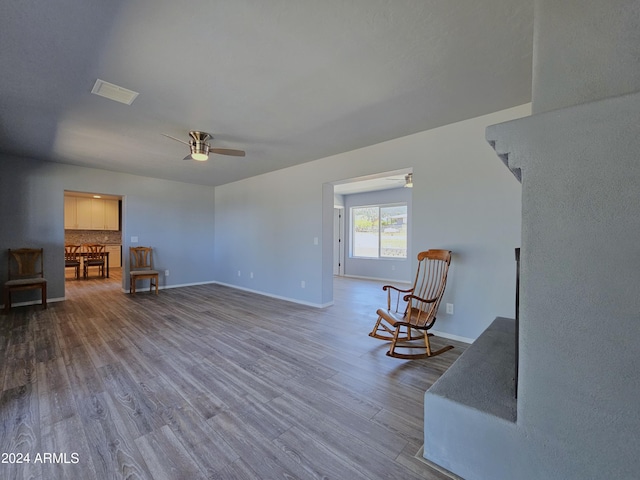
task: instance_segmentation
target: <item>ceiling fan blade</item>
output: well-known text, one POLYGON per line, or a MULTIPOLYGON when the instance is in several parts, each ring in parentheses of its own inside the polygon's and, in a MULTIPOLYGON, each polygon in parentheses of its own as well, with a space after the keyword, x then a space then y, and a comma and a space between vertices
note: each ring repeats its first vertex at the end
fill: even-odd
POLYGON ((192 160, 192 159, 191 155, 187 155, 183 160, 192 160))
POLYGON ((160 134, 162 135, 169 138, 184 144, 189 145, 190 145, 190 143, 179 139, 169 135, 165 134, 160 134))
POLYGON ((217 154, 235 156, 242 157, 246 156, 245 151, 239 150, 220 148, 211 148, 208 150, 212 153, 216 153, 217 154))

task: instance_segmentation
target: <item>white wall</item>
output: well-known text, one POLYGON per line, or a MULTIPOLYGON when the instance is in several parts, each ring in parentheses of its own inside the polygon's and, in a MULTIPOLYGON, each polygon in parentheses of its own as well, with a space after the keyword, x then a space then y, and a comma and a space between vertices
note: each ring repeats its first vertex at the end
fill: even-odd
POLYGON ((310 182, 300 174, 300 169, 288 169, 215 188, 216 207, 215 228, 220 230, 216 236, 215 263, 216 278, 223 283, 315 305, 321 305, 322 277, 321 271, 322 257, 321 241, 322 231, 322 182, 310 182), (304 280, 305 288, 300 285, 304 280), (318 244, 313 243, 317 237, 318 244))
MULTIPOLYGON (((444 302, 455 303, 454 315, 441 315, 435 329, 450 335, 470 339, 476 338, 497 315, 512 317, 514 313, 515 279, 514 249, 520 242, 521 189, 519 183, 501 163, 485 140, 485 126, 529 115, 529 104, 311 162, 215 188, 215 252, 216 278, 221 282, 296 301, 320 306, 331 303, 333 204, 332 182, 397 169, 412 168, 414 178, 411 244, 452 250, 454 255, 444 302), (321 245, 313 245, 316 237, 321 245)), ((377 306, 372 304, 372 318, 377 306)))

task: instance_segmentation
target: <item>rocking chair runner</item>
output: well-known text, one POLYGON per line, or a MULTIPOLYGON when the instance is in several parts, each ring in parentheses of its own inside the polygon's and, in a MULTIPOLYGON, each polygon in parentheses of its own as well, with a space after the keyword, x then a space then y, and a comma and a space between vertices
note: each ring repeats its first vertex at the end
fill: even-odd
POLYGON ((432 351, 428 336, 434 336, 427 331, 434 325, 438 308, 445 290, 448 270, 451 260, 451 252, 447 250, 437 250, 433 249, 418 253, 418 267, 413 287, 409 289, 402 289, 389 285, 384 285, 383 290, 387 292, 387 309, 377 309, 378 320, 368 336, 392 342, 386 355, 394 357, 408 359, 424 358, 438 355, 453 348, 450 344, 436 351, 432 351), (396 349, 419 349, 424 353, 401 353, 396 349), (406 308, 400 310, 406 301, 406 308))

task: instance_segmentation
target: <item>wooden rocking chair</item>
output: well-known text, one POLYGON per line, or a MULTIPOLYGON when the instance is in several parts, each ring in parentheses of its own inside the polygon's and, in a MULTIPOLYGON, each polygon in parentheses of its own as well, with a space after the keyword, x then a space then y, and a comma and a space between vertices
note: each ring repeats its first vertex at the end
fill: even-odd
POLYGON ((451 252, 447 250, 437 250, 433 249, 418 253, 418 267, 413 287, 409 289, 402 289, 389 285, 384 285, 383 290, 387 292, 387 309, 377 309, 378 320, 368 336, 392 342, 386 355, 398 358, 409 359, 424 358, 438 355, 453 348, 450 344, 436 351, 432 351, 428 337, 434 335, 427 331, 434 325, 438 308, 445 290, 448 270, 451 260, 451 252), (420 353, 401 353, 396 349, 420 350, 420 353))

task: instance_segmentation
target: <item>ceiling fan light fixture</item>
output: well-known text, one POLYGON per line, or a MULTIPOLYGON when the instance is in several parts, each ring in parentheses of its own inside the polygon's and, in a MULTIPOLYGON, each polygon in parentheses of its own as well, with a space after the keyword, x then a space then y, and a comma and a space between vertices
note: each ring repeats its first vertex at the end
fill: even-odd
POLYGON ((190 142, 191 156, 192 159, 198 161, 204 161, 208 160, 209 149, 209 145, 203 141, 198 139, 190 142))
POLYGON ((404 187, 407 188, 412 188, 413 186, 413 184, 412 173, 410 173, 405 176, 405 183, 404 187))
POLYGON ((191 158, 194 160, 199 161, 204 161, 208 160, 208 155, 204 153, 200 152, 194 152, 191 154, 191 158))
POLYGON ((210 153, 222 155, 227 155, 241 157, 245 157, 245 151, 241 150, 222 148, 212 148, 208 141, 214 139, 209 133, 198 131, 190 131, 189 134, 191 140, 187 142, 175 137, 165 134, 162 135, 189 146, 190 150, 190 154, 186 156, 183 160, 207 161, 210 153))

